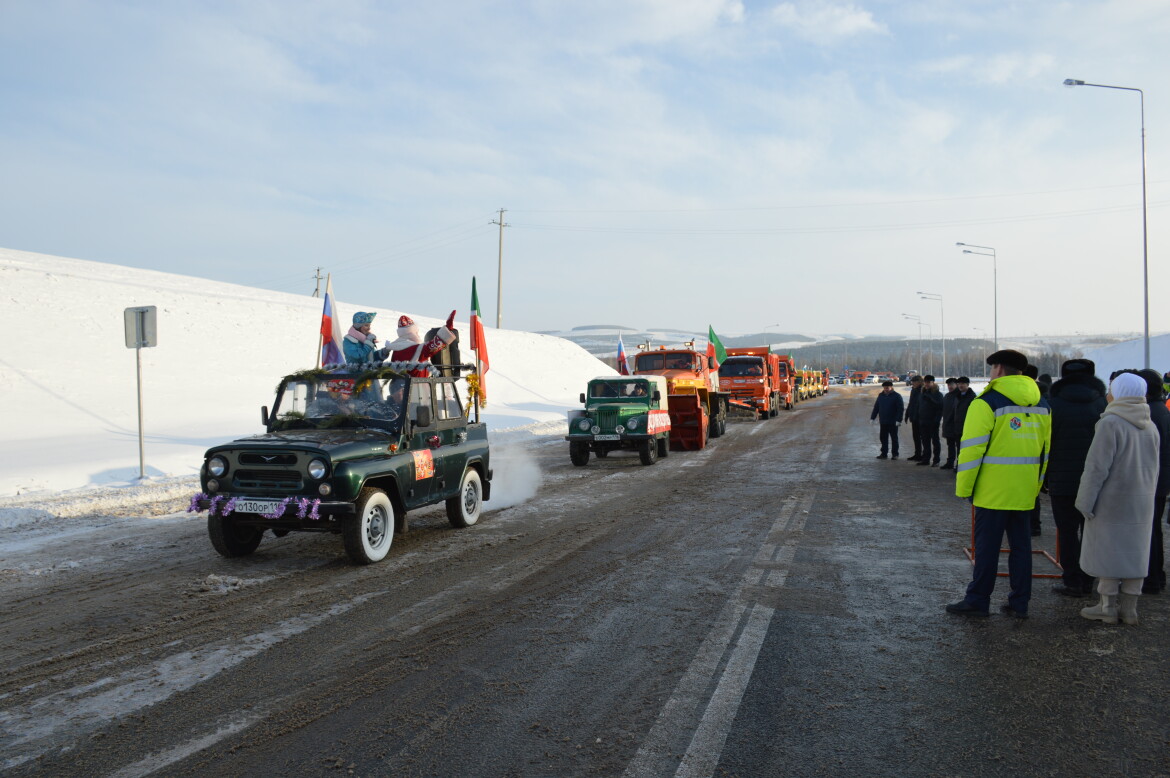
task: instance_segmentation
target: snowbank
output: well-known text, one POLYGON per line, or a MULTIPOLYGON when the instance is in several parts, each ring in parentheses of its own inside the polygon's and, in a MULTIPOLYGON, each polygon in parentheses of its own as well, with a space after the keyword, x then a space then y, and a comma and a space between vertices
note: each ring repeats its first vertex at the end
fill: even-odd
MULTIPOLYGON (((260 430, 260 405, 270 404, 279 376, 314 365, 322 303, 320 299, 107 264, 0 249, 0 286, 6 299, 0 309, 0 329, 8 335, 0 360, 0 392, 6 409, 0 435, 6 454, 0 476, 0 496, 134 483, 139 473, 135 351, 124 343, 123 312, 126 307, 153 305, 158 307, 159 346, 142 350, 146 471, 151 480, 197 475, 205 447, 260 430)), ((488 403, 484 414, 494 442, 560 434, 564 416, 589 378, 613 371, 578 346, 557 337, 489 328, 486 335, 492 365, 486 376, 488 403)), ((397 318, 406 312, 424 329, 441 324, 447 310, 438 318, 351 301, 364 290, 335 288, 345 326, 356 309, 378 312, 374 330, 384 342, 394 338, 397 318)), ((467 311, 461 309, 455 325, 467 332, 467 311)), ((453 290, 452 297, 461 300, 470 296, 469 288, 453 290)))
MULTIPOLYGON (((1109 375, 1116 370, 1131 368, 1141 369, 1144 363, 1144 342, 1140 338, 1104 347, 1085 351, 1085 358, 1093 360, 1096 366, 1096 375, 1104 382, 1108 383, 1109 375)), ((1150 337, 1150 366, 1160 374, 1170 371, 1170 334, 1150 337)))

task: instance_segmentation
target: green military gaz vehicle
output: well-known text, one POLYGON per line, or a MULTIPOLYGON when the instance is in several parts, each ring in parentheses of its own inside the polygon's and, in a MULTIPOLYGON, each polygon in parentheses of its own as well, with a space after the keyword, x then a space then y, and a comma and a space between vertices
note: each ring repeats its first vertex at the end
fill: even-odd
POLYGON ((646 375, 642 376, 605 376, 592 379, 580 397, 585 409, 568 411, 568 433, 565 438, 569 443, 570 459, 575 466, 583 466, 588 463, 591 452, 599 458, 604 458, 613 450, 637 451, 643 465, 652 465, 661 457, 669 456, 670 420, 667 404, 667 382, 664 376, 646 375))

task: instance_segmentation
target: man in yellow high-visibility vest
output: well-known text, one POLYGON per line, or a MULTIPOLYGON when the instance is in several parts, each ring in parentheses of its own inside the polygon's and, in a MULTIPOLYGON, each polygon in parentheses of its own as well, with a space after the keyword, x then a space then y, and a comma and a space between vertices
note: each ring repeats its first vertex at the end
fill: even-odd
POLYGON ((1011 593, 1000 611, 1022 619, 1028 615, 1032 573, 1030 517, 1044 477, 1050 444, 1051 422, 1048 406, 1034 380, 1022 374, 1029 362, 1024 354, 1013 350, 1000 350, 987 357, 992 381, 970 405, 963 428, 957 465, 956 496, 970 499, 975 508, 973 577, 962 600, 946 606, 948 613, 987 617, 998 570, 1000 545, 1006 532, 1010 549, 1008 562, 1011 593))

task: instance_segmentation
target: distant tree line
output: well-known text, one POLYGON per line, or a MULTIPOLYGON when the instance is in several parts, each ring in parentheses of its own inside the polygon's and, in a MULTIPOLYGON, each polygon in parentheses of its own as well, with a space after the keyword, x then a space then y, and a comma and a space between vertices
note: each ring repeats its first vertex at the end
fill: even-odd
MULTIPOLYGON (((845 369, 904 374, 911 370, 944 378, 942 344, 938 339, 922 342, 921 350, 917 339, 860 339, 827 342, 790 351, 797 365, 815 368, 829 368, 833 374, 843 373, 845 369)), ((967 375, 973 378, 987 375, 986 357, 994 350, 994 343, 988 339, 959 339, 946 341, 947 372, 951 376, 967 375)), ((1060 364, 1069 359, 1083 357, 1081 350, 1068 343, 1047 343, 1022 350, 1042 374, 1058 377, 1060 364)))

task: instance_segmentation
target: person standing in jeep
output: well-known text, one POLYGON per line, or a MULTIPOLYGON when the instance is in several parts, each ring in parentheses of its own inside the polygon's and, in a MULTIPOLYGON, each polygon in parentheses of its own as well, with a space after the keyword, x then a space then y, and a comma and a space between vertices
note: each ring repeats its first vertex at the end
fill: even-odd
MULTIPOLYGON (((407 315, 402 315, 398 322, 397 339, 387 345, 384 350, 389 356, 384 358, 393 363, 420 363, 428 361, 435 354, 441 351, 457 339, 453 330, 456 311, 452 310, 444 326, 438 329, 434 337, 424 343, 417 324, 407 315)), ((410 371, 415 377, 425 377, 429 372, 424 368, 415 368, 410 371)))

